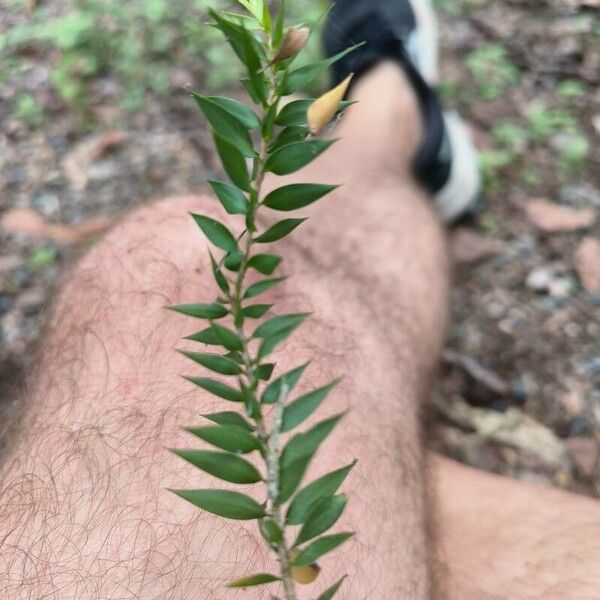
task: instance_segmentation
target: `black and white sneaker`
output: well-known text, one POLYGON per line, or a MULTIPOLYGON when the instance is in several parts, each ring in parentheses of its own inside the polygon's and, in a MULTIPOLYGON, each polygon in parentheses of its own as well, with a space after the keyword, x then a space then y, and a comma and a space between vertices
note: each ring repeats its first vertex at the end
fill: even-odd
POLYGON ((350 46, 362 42, 366 44, 336 63, 333 68, 334 83, 338 83, 353 71, 358 77, 383 59, 393 59, 402 66, 413 86, 420 102, 425 128, 425 134, 414 161, 414 172, 420 183, 433 195, 438 213, 447 222, 451 222, 476 211, 480 200, 480 175, 477 152, 466 125, 456 112, 442 110, 438 97, 432 87, 438 80, 438 40, 435 14, 429 0, 337 0, 330 12, 325 29, 324 40, 327 56, 331 56, 350 46))

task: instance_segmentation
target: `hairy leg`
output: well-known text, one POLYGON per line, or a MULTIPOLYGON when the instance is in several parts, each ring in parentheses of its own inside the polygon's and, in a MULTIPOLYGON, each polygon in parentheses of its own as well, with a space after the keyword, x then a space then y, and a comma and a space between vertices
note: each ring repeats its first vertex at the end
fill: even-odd
MULTIPOLYGON (((211 299, 214 289, 203 241, 186 213, 190 210, 216 215, 215 201, 201 197, 165 201, 132 214, 78 265, 60 294, 41 357, 32 370, 26 401, 30 408, 20 436, 3 468, 0 498, 0 596, 9 600, 49 598, 64 600, 236 597, 222 586, 231 578, 273 567, 253 524, 230 523, 201 512, 164 490, 220 485, 169 454, 164 447, 193 445, 178 426, 198 424, 201 414, 223 405, 176 376, 194 369, 172 350, 194 328, 190 320, 161 310, 167 304, 211 299)), ((341 126, 343 142, 300 177, 304 180, 345 182, 343 187, 311 212, 311 219, 293 241, 282 243, 285 272, 292 277, 274 296, 278 311, 313 310, 314 316, 276 357, 281 370, 313 357, 305 384, 320 384, 342 374, 344 383, 326 404, 321 417, 350 408, 349 414, 315 461, 311 477, 356 458, 360 461, 347 486, 352 498, 341 527, 357 530, 357 540, 323 561, 322 586, 347 572, 351 575, 339 598, 427 598, 433 595, 425 517, 424 459, 420 439, 418 415, 442 339, 446 317, 447 273, 443 236, 421 193, 406 175, 419 133, 418 109, 402 76, 392 66, 382 66, 356 88, 360 103, 341 126)), ((315 597, 314 589, 302 590, 300 598, 315 597)))
POLYGON ((445 459, 435 458, 430 471, 436 492, 441 562, 446 565, 449 596, 457 600, 503 600, 507 598, 534 600, 595 600, 600 589, 600 502, 538 485, 526 484, 471 469, 445 459))

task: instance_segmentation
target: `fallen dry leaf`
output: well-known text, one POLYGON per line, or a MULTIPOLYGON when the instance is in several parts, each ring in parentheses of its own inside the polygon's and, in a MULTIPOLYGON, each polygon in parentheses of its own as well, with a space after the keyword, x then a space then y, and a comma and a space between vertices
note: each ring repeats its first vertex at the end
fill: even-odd
POLYGON ((584 289, 589 292, 596 293, 600 292, 600 239, 589 237, 585 237, 579 245, 575 252, 574 259, 575 267, 584 289))
POLYGON ((47 239, 58 243, 70 245, 82 242, 105 232, 113 224, 110 219, 100 217, 92 219, 78 225, 56 224, 47 223, 42 216, 30 209, 22 208, 15 208, 6 212, 0 221, 0 226, 8 233, 25 235, 36 238, 47 239))
POLYGON ((574 231, 590 227, 595 222, 595 212, 591 209, 578 209, 562 206, 542 198, 536 198, 528 201, 525 206, 525 210, 528 217, 532 224, 542 231, 549 232, 563 232, 574 231))
POLYGON ((455 230, 450 239, 450 249, 451 255, 455 263, 462 264, 469 264, 477 262, 498 254, 502 251, 504 244, 499 240, 492 238, 482 236, 464 227, 455 230))

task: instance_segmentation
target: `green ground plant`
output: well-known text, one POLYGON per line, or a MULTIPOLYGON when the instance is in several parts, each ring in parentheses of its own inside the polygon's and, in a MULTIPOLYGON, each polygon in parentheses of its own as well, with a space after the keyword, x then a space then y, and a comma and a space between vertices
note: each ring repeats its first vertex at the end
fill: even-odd
POLYGON ((497 99, 510 87, 518 85, 521 79, 521 75, 519 70, 509 57, 506 48, 503 44, 494 42, 482 45, 469 53, 466 59, 466 63, 474 82, 476 92, 479 98, 485 101, 489 101, 497 99))
MULTIPOLYGON (((285 280, 277 273, 283 257, 265 249, 293 232, 305 219, 301 217, 285 218, 264 229, 258 224, 257 215, 267 211, 288 213, 308 206, 334 190, 336 186, 310 183, 289 184, 265 194, 262 186, 268 173, 283 176, 297 171, 326 151, 335 141, 316 137, 341 107, 349 79, 320 98, 295 100, 284 105, 283 99, 306 87, 349 49, 334 58, 297 66, 296 59, 311 33, 303 24, 285 29, 285 2, 274 16, 265 0, 238 0, 245 12, 239 13, 210 11, 213 28, 223 34, 242 64, 244 72, 242 83, 259 111, 230 98, 192 94, 212 129, 217 151, 230 182, 209 181, 224 211, 240 217, 240 231, 233 232, 219 220, 198 213, 191 216, 219 255, 209 252, 217 293, 213 301, 175 306, 171 310, 208 322, 206 327, 186 339, 212 347, 212 352, 183 351, 185 356, 221 378, 190 376, 185 379, 236 408, 203 416, 208 424, 187 428, 189 433, 219 450, 177 449, 173 452, 194 466, 229 483, 254 486, 254 496, 229 489, 178 490, 174 492, 201 509, 229 519, 253 520, 279 565, 278 572, 248 574, 229 585, 234 588, 280 583, 285 600, 296 600, 296 582, 311 583, 319 573, 317 561, 353 536, 350 532, 328 533, 346 509, 347 497, 337 491, 355 464, 348 464, 300 488, 308 467, 321 445, 342 419, 343 413, 320 421, 300 433, 295 433, 315 412, 339 381, 330 381, 291 400, 292 392, 310 363, 305 363, 279 375, 271 354, 309 317, 309 313, 275 314, 273 305, 256 302, 256 298, 285 280)), ((318 596, 318 600, 331 600, 343 582, 343 578, 318 596)))
MULTIPOLYGON (((50 81, 59 98, 70 106, 86 112, 94 102, 94 86, 99 77, 110 77, 117 83, 120 106, 126 112, 140 111, 147 103, 149 93, 164 101, 172 92, 170 74, 174 64, 196 73, 207 89, 216 90, 225 88, 239 77, 240 69, 223 46, 218 32, 204 26, 208 19, 208 8, 224 11, 233 4, 230 0, 104 0, 65 0, 59 13, 41 2, 25 21, 0 34, 0 82, 9 80, 11 76, 21 78, 30 61, 24 49, 32 48, 51 57, 50 81)), ((291 18, 299 18, 300 11, 308 22, 316 21, 325 3, 320 0, 306 7, 295 5, 289 10, 291 18)), ((23 15, 27 9, 13 2, 14 15, 23 15)), ((307 51, 311 57, 317 56, 318 49, 312 41, 307 51)), ((34 126, 42 122, 28 120, 27 124, 34 126)))

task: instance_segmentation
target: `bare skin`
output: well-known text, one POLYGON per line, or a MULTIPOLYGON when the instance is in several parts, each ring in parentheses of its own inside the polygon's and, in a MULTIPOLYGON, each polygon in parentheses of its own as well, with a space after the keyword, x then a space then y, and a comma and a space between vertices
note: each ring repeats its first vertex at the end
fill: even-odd
MULTIPOLYGON (((543 488, 526 488, 522 503, 512 504, 514 483, 493 481, 443 460, 430 469, 433 486, 429 486, 418 416, 434 373, 447 319, 448 273, 444 236, 424 195, 411 180, 409 165, 420 136, 419 108, 401 73, 390 65, 381 65, 355 87, 358 104, 336 132, 344 141, 296 178, 303 181, 346 183, 330 198, 308 211, 311 218, 291 241, 279 245, 290 280, 266 301, 276 301, 278 312, 312 309, 314 317, 276 357, 281 370, 313 358, 303 386, 316 385, 343 374, 345 382, 326 404, 319 418, 350 408, 348 416, 319 455, 310 477, 358 458, 360 462, 346 486, 352 498, 339 529, 356 530, 357 540, 323 560, 319 590, 346 572, 351 575, 339 596, 341 600, 404 598, 565 598, 551 593, 566 584, 572 592, 581 580, 582 599, 598 574, 597 565, 583 571, 571 566, 563 578, 527 541, 548 539, 547 519, 555 520, 556 510, 541 511, 528 530, 520 527, 519 514, 528 515, 536 498, 549 497, 543 488), (506 544, 522 549, 521 560, 507 556, 506 544), (526 559, 531 567, 524 578, 517 571, 526 559), (506 530, 501 545, 495 537, 499 526, 506 530), (434 521, 438 521, 438 539, 429 535, 434 521), (550 595, 536 595, 546 580, 550 595), (476 491, 489 484, 491 498, 476 491), (432 510, 427 495, 436 496, 436 510, 432 510), (489 568, 503 557, 502 569, 489 568)), ((171 349, 185 346, 180 339, 194 330, 192 321, 160 310, 164 305, 208 299, 215 293, 202 237, 186 214, 189 210, 222 217, 213 199, 201 196, 166 200, 131 214, 79 263, 60 293, 41 357, 33 372, 25 401, 30 410, 0 474, 0 597, 10 600, 174 599, 269 598, 265 591, 232 593, 222 585, 232 578, 274 566, 252 524, 241 525, 204 514, 167 492, 166 488, 213 486, 212 481, 166 452, 165 447, 195 445, 178 427, 200 423, 199 415, 223 405, 176 376, 195 369, 171 349)), ((597 504, 559 495, 556 504, 579 503, 567 525, 572 542, 552 558, 558 560, 583 544, 589 554, 599 536, 588 527, 600 522, 597 504)), ((298 593, 301 600, 316 597, 316 588, 308 586, 298 593)))

